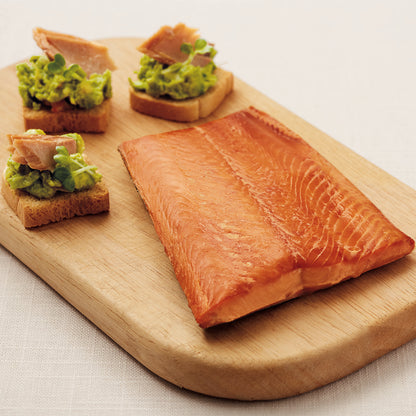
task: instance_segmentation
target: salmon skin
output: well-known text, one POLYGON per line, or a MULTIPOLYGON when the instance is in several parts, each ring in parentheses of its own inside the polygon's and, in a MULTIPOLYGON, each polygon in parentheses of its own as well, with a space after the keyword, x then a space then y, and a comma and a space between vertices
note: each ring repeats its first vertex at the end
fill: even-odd
POLYGON ((231 321, 258 310, 338 283, 403 257, 414 249, 414 241, 398 229, 348 180, 332 165, 300 137, 265 113, 251 107, 220 119, 187 129, 146 136, 121 143, 119 150, 134 183, 141 195, 197 322, 203 328, 231 321))

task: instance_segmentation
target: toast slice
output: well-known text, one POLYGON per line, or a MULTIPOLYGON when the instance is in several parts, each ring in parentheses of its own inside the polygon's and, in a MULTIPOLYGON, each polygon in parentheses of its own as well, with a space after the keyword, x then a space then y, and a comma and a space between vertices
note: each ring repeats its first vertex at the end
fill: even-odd
POLYGON ((214 71, 217 76, 217 83, 204 94, 198 97, 179 101, 168 98, 155 98, 144 92, 139 92, 135 91, 130 86, 130 104, 132 109, 141 113, 169 120, 184 122, 191 122, 208 116, 222 103, 225 98, 233 89, 234 80, 232 73, 219 68, 214 71))
POLYGON ((93 188, 83 191, 67 193, 62 191, 51 199, 39 199, 23 191, 11 189, 3 175, 1 192, 7 202, 12 209, 21 221, 25 228, 31 228, 62 220, 84 215, 101 213, 109 210, 109 193, 106 185, 102 182, 98 182, 93 188))
POLYGON ((54 112, 47 108, 39 110, 35 110, 27 107, 23 107, 23 114, 25 130, 32 129, 40 129, 47 133, 62 133, 70 131, 74 131, 86 133, 101 133, 106 131, 109 122, 111 110, 111 99, 106 99, 100 105, 88 110, 75 107, 56 112, 54 112))

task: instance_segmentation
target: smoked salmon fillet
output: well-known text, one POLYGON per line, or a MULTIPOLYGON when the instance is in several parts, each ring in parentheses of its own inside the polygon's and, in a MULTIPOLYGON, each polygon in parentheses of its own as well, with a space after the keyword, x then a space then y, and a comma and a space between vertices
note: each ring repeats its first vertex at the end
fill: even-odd
POLYGON ((197 322, 203 328, 231 321, 258 310, 338 283, 403 257, 414 249, 414 241, 398 229, 348 180, 332 165, 300 137, 265 113, 251 107, 197 127, 146 136, 121 143, 118 150, 145 204, 197 322))

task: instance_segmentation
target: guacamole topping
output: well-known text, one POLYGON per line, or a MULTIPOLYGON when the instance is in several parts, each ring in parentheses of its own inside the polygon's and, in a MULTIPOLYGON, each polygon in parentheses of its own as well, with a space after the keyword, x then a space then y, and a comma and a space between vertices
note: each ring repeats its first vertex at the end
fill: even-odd
MULTIPOLYGON (((82 137, 76 133, 62 135, 74 138, 77 144, 77 153, 69 154, 67 150, 64 146, 56 146, 57 153, 54 157, 56 165, 53 171, 46 170, 40 171, 18 163, 9 158, 5 173, 5 177, 11 188, 25 191, 38 198, 52 198, 58 191, 71 192, 85 190, 91 188, 102 179, 102 175, 97 172, 97 167, 88 165, 84 159, 82 153, 84 150, 84 143, 82 137)), ((41 130, 27 130, 25 134, 46 134, 41 130)))
POLYGON ((93 74, 88 78, 86 74, 80 66, 75 63, 66 68, 65 60, 61 54, 56 54, 53 61, 50 61, 48 57, 44 55, 36 56, 31 56, 29 63, 21 63, 16 66, 19 83, 19 92, 23 100, 25 106, 37 110, 41 109, 42 104, 50 105, 64 100, 73 105, 85 109, 90 109, 101 104, 105 99, 112 97, 111 75, 111 71, 107 70, 102 74, 93 74))
POLYGON ((216 66, 212 60, 206 65, 202 67, 193 65, 192 61, 196 54, 204 55, 208 53, 212 59, 215 55, 217 51, 203 39, 198 39, 193 47, 190 43, 183 43, 180 50, 188 55, 187 61, 179 62, 169 65, 165 65, 146 55, 141 58, 139 71, 136 71, 137 77, 137 81, 129 80, 130 84, 135 91, 143 91, 156 98, 166 96, 176 100, 180 100, 197 97, 205 93, 211 87, 215 85, 217 78, 214 73, 216 66))

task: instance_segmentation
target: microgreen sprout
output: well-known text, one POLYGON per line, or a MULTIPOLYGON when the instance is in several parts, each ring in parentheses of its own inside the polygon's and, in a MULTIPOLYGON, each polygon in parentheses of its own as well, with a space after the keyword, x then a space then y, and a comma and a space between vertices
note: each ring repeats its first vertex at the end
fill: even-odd
POLYGON ((194 46, 190 43, 183 43, 180 48, 183 53, 189 55, 187 59, 183 64, 188 64, 192 62, 194 58, 197 54, 202 55, 209 55, 211 59, 216 55, 216 51, 213 46, 209 44, 206 40, 200 38, 196 40, 194 46))
POLYGON ((61 73, 65 67, 65 61, 64 57, 60 54, 56 54, 54 57, 54 60, 48 63, 47 68, 51 73, 56 74, 61 73))

